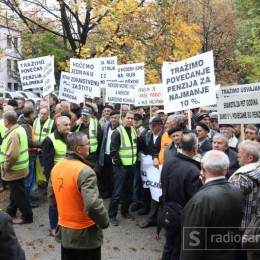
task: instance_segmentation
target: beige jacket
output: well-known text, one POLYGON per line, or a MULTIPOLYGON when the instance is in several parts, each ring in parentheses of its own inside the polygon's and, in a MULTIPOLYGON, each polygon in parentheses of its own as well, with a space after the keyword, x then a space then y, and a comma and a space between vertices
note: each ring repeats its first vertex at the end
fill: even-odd
MULTIPOLYGON (((27 176, 29 171, 27 166, 25 169, 19 170, 10 170, 10 169, 18 159, 19 157, 20 151, 19 149, 20 145, 20 141, 19 134, 15 131, 13 131, 8 142, 7 147, 6 156, 1 170, 2 178, 3 180, 8 181, 18 180, 23 178, 27 176)), ((20 127, 18 126, 20 125, 16 124, 9 129, 8 130, 5 135, 6 137, 9 133, 9 132, 16 128, 20 127)))

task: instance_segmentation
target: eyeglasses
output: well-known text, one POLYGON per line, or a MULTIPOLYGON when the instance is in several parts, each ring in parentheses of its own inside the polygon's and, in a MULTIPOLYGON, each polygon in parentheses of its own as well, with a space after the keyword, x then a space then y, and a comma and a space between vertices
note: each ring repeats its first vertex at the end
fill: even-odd
POLYGON ((89 143, 78 145, 79 146, 88 146, 86 145, 90 146, 90 142, 87 142, 89 143))

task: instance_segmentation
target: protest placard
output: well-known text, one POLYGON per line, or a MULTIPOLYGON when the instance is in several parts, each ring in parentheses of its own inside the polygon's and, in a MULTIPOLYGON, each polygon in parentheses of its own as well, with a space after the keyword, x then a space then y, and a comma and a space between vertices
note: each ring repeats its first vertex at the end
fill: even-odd
POLYGON ((4 93, 5 91, 5 81, 1 81, 0 79, 0 93, 4 93))
POLYGON ((242 95, 250 93, 260 92, 260 82, 256 83, 254 83, 248 84, 238 85, 222 87, 220 89, 220 95, 229 96, 238 95, 242 95))
POLYGON ((97 59, 81 60, 83 59, 70 59, 70 68, 71 78, 70 76, 71 82, 71 87, 74 91, 79 93, 84 96, 86 95, 93 98, 96 97, 100 97, 100 67, 101 65, 99 60, 97 59))
POLYGON ((30 89, 38 88, 42 88, 43 86, 43 69, 46 64, 46 61, 52 56, 44 56, 42 57, 19 61, 18 62, 18 68, 19 70, 22 87, 23 90, 30 89))
POLYGON ((148 155, 141 154, 141 165, 140 170, 141 168, 141 174, 143 186, 145 188, 150 188, 152 199, 159 202, 159 198, 162 194, 162 191, 160 185, 160 179, 161 171, 162 167, 161 166, 158 170, 157 168, 153 166, 153 163, 152 156, 148 155))
POLYGON ((60 99, 64 99, 70 102, 76 103, 77 104, 81 104, 79 103, 84 102, 84 95, 80 94, 76 91, 71 88, 70 83, 70 73, 66 72, 61 72, 60 84, 59 93, 59 97, 60 99))
POLYGON ((115 82, 108 82, 107 84, 106 93, 106 97, 105 101, 109 103, 119 103, 130 104, 134 104, 134 98, 135 92, 134 85, 127 84, 123 83, 115 82))
POLYGON ((228 97, 220 95, 217 101, 218 109, 218 116, 220 124, 236 124, 259 123, 260 113, 260 92, 253 93, 233 96, 228 97))
POLYGON ((146 169, 152 162, 153 164, 152 156, 148 155, 145 155, 141 153, 141 163, 140 168, 141 176, 142 180, 143 188, 150 188, 146 185, 147 181, 147 174, 146 169))
POLYGON ((117 56, 112 56, 114 57, 107 57, 97 58, 100 60, 101 66, 100 86, 101 87, 106 87, 106 81, 113 81, 117 80, 117 75, 118 71, 117 64, 117 56))
POLYGON ((216 102, 215 78, 214 71, 213 52, 210 51, 182 61, 166 64, 162 67, 163 89, 164 109, 166 113, 178 111, 215 104, 216 102))
POLYGON ((44 97, 48 95, 52 92, 54 91, 55 80, 54 73, 54 56, 51 56, 53 57, 49 57, 46 61, 45 59, 45 64, 43 68, 43 77, 42 75, 43 81, 43 89, 42 93, 43 97, 44 97))
POLYGON ((143 86, 145 85, 144 76, 144 63, 136 63, 132 64, 128 64, 118 65, 118 74, 117 81, 120 82, 131 84, 138 86, 143 86))
POLYGON ((162 84, 149 84, 151 85, 140 86, 136 86, 135 89, 135 106, 152 106, 163 105, 163 97, 162 88, 163 90, 162 84))

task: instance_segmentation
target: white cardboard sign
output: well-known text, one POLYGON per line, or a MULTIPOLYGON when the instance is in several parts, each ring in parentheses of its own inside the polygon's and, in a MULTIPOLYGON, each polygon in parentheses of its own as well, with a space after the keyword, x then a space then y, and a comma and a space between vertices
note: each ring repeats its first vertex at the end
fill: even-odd
POLYGON ((179 62, 169 63, 164 63, 162 69, 163 87, 163 91, 165 112, 167 113, 189 109, 210 105, 211 105, 216 103, 216 96, 215 81, 214 68, 213 53, 212 51, 204 53, 179 62))
POLYGON ((84 96, 86 95, 93 98, 96 97, 100 97, 100 61, 97 59, 81 60, 83 59, 70 59, 71 87, 74 91, 79 93, 84 96))
POLYGON ((106 94, 106 99, 105 101, 109 103, 134 104, 134 101, 135 89, 134 85, 127 84, 123 83, 115 82, 109 82, 107 83, 106 94))
POLYGON ((100 60, 101 66, 100 85, 100 87, 106 87, 106 81, 113 81, 117 80, 117 75, 118 71, 117 64, 117 56, 112 56, 114 57, 107 57, 97 58, 100 60))
POLYGON ((135 106, 163 106, 163 95, 162 91, 163 89, 163 85, 161 84, 149 84, 151 85, 140 86, 136 86, 135 89, 135 106))
POLYGON ((118 74, 117 81, 138 86, 143 86, 145 85, 144 74, 144 63, 133 63, 135 64, 130 64, 118 65, 118 74))
POLYGON ((18 68, 19 70, 22 87, 23 90, 30 89, 38 88, 42 88, 44 83, 43 82, 43 69, 47 62, 51 56, 43 56, 45 57, 41 57, 37 58, 18 61, 18 68))
POLYGON ((227 97, 220 95, 217 101, 218 109, 218 119, 220 124, 236 124, 259 123, 260 113, 260 92, 256 92, 254 93, 227 97))
POLYGON ((159 202, 159 198, 162 194, 162 190, 160 186, 160 178, 162 166, 158 169, 157 168, 153 166, 153 163, 152 156, 148 155, 145 155, 141 154, 141 174, 143 186, 145 188, 150 188, 152 199, 159 202))
POLYGON ((222 87, 220 89, 220 95, 229 96, 238 95, 242 95, 250 93, 260 92, 260 82, 256 83, 255 83, 240 85, 236 85, 232 86, 222 87))
POLYGON ((50 57, 45 61, 45 64, 43 68, 43 90, 42 94, 44 98, 46 96, 48 95, 52 92, 54 91, 55 80, 54 73, 54 56, 50 57))
POLYGON ((59 93, 59 97, 60 99, 64 99, 70 102, 72 102, 78 104, 79 104, 84 101, 84 95, 82 95, 77 92, 71 88, 70 83, 70 73, 66 72, 61 72, 60 84, 59 93))

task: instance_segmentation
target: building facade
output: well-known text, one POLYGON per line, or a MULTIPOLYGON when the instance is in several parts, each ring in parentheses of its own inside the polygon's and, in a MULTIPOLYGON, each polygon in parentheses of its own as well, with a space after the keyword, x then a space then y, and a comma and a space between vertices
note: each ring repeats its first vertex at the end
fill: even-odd
POLYGON ((6 91, 10 91, 21 90, 21 86, 19 78, 18 60, 20 60, 22 48, 21 47, 21 40, 20 33, 18 30, 10 28, 0 24, 0 81, 5 81, 5 87, 6 91))

